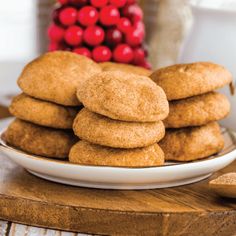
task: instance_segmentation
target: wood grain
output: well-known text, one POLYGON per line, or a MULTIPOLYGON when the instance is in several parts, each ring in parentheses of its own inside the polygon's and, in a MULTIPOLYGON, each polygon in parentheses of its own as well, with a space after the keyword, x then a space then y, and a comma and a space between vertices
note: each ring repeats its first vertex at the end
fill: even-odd
MULTIPOLYGON (((31 225, 78 232, 99 234, 140 235, 225 235, 231 235, 236 234, 236 201, 217 197, 214 193, 210 191, 206 181, 182 187, 173 188, 158 190, 136 191, 121 191, 101 190, 72 187, 54 183, 43 180, 31 175, 20 167, 10 161, 5 157, 1 156, 0 161, 1 165, 0 170, 0 218, 15 222, 31 225)), ((222 172, 231 171, 236 168, 236 163, 235 163, 222 172)))

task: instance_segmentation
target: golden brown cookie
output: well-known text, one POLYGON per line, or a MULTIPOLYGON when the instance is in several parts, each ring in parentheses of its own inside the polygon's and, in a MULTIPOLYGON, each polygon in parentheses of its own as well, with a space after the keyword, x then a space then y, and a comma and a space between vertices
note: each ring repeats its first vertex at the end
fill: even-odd
POLYGON ((73 163, 85 165, 106 166, 132 167, 140 167, 159 166, 164 164, 164 154, 160 147, 156 144, 147 147, 132 149, 121 149, 106 147, 90 143, 86 141, 80 141, 73 146, 70 152, 69 157, 69 161, 73 163))
POLYGON ((85 108, 80 111, 75 120, 73 125, 73 129, 76 135, 82 139, 97 144, 117 148, 134 148, 148 146, 157 142, 163 138, 165 133, 165 128, 162 121, 154 122, 143 123, 137 122, 129 122, 114 120, 98 114, 89 111, 89 110, 85 108))
POLYGON ((203 126, 189 128, 175 129, 166 130, 166 134, 164 138, 160 141, 159 145, 163 150, 165 154, 165 160, 184 161, 191 161, 201 159, 209 156, 218 152, 222 150, 224 146, 224 140, 220 130, 220 128, 217 122, 213 122, 203 126))
POLYGON ((88 58, 74 53, 68 52, 57 51, 55 52, 46 53, 30 63, 25 67, 18 80, 18 85, 23 91, 25 93, 33 97, 48 101, 54 102, 62 105, 71 106, 76 106, 80 104, 76 96, 76 90, 78 86, 79 86, 91 76, 97 73, 102 72, 100 66, 88 58))
POLYGON ((211 92, 206 94, 196 96, 185 99, 173 101, 169 103, 170 109, 169 115, 164 121, 166 128, 178 128, 192 126, 198 126, 206 124, 210 122, 220 120, 224 118, 229 114, 230 110, 230 104, 226 96, 222 94, 215 92, 211 92))
POLYGON ((8 144, 12 146, 20 149, 31 154, 54 158, 64 158, 68 157, 69 152, 71 148, 79 139, 70 131, 66 131, 49 128, 44 127, 36 125, 31 123, 16 119, 10 125, 4 134, 3 138, 8 144))
POLYGON ((88 79, 85 86, 79 87, 76 94, 85 107, 92 111, 111 118, 114 119, 126 121, 151 122, 162 120, 166 118, 169 111, 168 103, 164 91, 151 80, 147 77, 123 72, 113 71, 115 72, 103 72, 88 79))
POLYGON ((218 89, 232 82, 232 74, 222 66, 208 62, 197 62, 199 63, 185 64, 180 64, 162 68, 156 71, 150 76, 156 84, 163 88, 166 94, 169 101, 181 99, 210 92, 214 90, 218 89))
POLYGON ((63 129, 72 129, 72 125, 75 118, 79 110, 79 109, 71 107, 67 107, 53 103, 37 99, 29 96, 25 94, 20 94, 14 98, 9 108, 11 114, 15 116, 20 119, 34 123, 40 125, 48 127, 63 129))
POLYGON ((104 63, 99 63, 103 71, 121 71, 129 73, 132 73, 145 76, 150 76, 152 72, 151 70, 146 69, 142 67, 132 65, 128 64, 117 63, 113 62, 102 62, 104 63))

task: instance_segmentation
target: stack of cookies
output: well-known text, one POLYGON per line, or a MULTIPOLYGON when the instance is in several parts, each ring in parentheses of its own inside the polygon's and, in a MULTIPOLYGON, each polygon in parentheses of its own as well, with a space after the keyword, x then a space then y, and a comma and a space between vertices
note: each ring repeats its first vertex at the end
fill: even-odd
POLYGON ((214 91, 232 82, 232 75, 223 67, 212 63, 202 62, 197 63, 175 65, 160 69, 154 72, 151 77, 156 84, 163 88, 169 101, 170 109, 169 116, 163 121, 167 129, 165 138, 159 143, 165 154, 166 160, 183 161, 192 161, 206 157, 216 153, 223 149, 224 145, 224 141, 217 121, 226 117, 230 111, 230 104, 228 100, 224 95, 214 91))
POLYGON ((29 153, 54 158, 67 158, 71 148, 79 139, 73 134, 72 127, 73 122, 79 110, 81 105, 76 96, 76 89, 92 75, 101 72, 100 66, 86 57, 68 52, 54 52, 45 54, 28 64, 24 69, 18 80, 18 86, 22 89, 23 93, 14 98, 10 107, 10 111, 16 118, 4 134, 4 139, 11 145, 29 153))
POLYGON ((164 91, 151 80, 148 77, 120 71, 106 71, 98 74, 89 78, 84 85, 78 88, 77 93, 78 99, 83 103, 84 107, 78 114, 74 122, 73 127, 74 133, 82 140, 75 144, 72 148, 69 155, 69 161, 73 163, 88 165, 107 166, 139 167, 164 165, 164 153, 157 143, 165 136, 165 129, 162 121, 167 117, 169 111, 168 102, 164 91))

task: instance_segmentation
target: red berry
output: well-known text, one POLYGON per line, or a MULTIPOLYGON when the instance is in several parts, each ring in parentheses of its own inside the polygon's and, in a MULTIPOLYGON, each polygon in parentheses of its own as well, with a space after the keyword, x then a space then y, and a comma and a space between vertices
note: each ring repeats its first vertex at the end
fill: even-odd
POLYGON ((121 32, 122 31, 120 31, 116 28, 112 29, 108 29, 106 33, 106 41, 108 45, 114 46, 122 42, 123 38, 123 36, 121 32))
POLYGON ((53 22, 56 23, 60 23, 59 20, 59 13, 61 9, 62 8, 58 8, 56 9, 52 12, 52 13, 51 17, 53 22))
POLYGON ((144 62, 138 65, 139 66, 143 67, 147 69, 151 69, 152 67, 150 63, 146 61, 144 61, 144 62))
POLYGON ((59 41, 63 40, 64 34, 65 32, 63 28, 56 25, 56 24, 53 23, 49 26, 48 31, 48 35, 51 41, 55 42, 59 42, 59 41))
POLYGON ((67 26, 75 24, 77 19, 77 10, 75 8, 71 7, 67 7, 67 8, 62 9, 60 13, 59 12, 59 17, 60 21, 62 24, 67 26))
POLYGON ((110 61, 110 60, 112 56, 111 50, 108 47, 104 46, 98 46, 94 48, 92 53, 93 57, 93 59, 97 62, 103 62, 110 61))
POLYGON ((145 27, 143 22, 141 21, 136 21, 138 22, 134 23, 134 28, 139 31, 140 34, 144 37, 145 37, 145 27))
POLYGON ((77 7, 80 7, 86 5, 88 2, 88 0, 69 0, 69 3, 77 7))
POLYGON ((139 46, 142 42, 144 38, 143 39, 143 35, 138 31, 139 30, 133 29, 126 35, 126 43, 133 47, 139 46))
POLYGON ((121 44, 119 45, 118 45, 115 49, 113 53, 114 60, 117 62, 124 63, 129 63, 133 60, 134 54, 132 49, 129 45, 125 44, 121 44))
POLYGON ((110 0, 110 3, 115 6, 119 8, 124 7, 127 2, 127 0, 110 0))
POLYGON ((143 12, 141 8, 136 4, 131 4, 133 5, 128 5, 124 7, 122 12, 124 16, 125 16, 132 20, 131 21, 135 23, 135 22, 140 21, 143 19, 143 12))
POLYGON ((63 5, 68 4, 68 0, 58 0, 59 3, 63 5))
POLYGON ((101 9, 100 14, 100 21, 103 25, 108 26, 115 25, 119 21, 120 15, 119 10, 115 7, 111 5, 108 5, 101 9))
POLYGON ((145 58, 145 51, 141 48, 138 48, 134 49, 134 58, 133 63, 136 65, 138 65, 144 62, 145 58))
POLYGON ((82 40, 83 31, 81 27, 77 26, 71 26, 66 30, 65 34, 65 38, 64 36, 66 42, 70 45, 72 46, 76 46, 80 44, 81 44, 82 40))
POLYGON ((132 29, 130 20, 127 18, 124 17, 120 18, 117 24, 117 27, 121 32, 126 33, 127 33, 132 29))
POLYGON ((60 50, 62 49, 60 43, 56 42, 50 42, 48 46, 48 50, 49 52, 53 51, 60 50))
POLYGON ((90 6, 86 6, 82 8, 81 8, 78 13, 78 19, 79 23, 83 25, 84 26, 94 25, 97 22, 98 18, 98 12, 95 7, 90 6))
POLYGON ((127 0, 127 4, 133 4, 137 2, 136 0, 127 0))
POLYGON ((102 43, 104 39, 105 35, 104 31, 101 27, 97 26, 89 26, 84 32, 84 41, 88 44, 92 46, 96 46, 102 43))
POLYGON ((95 7, 100 8, 106 6, 108 4, 108 0, 91 0, 91 4, 95 7))
POLYGON ((91 58, 91 54, 90 50, 85 47, 78 47, 80 48, 75 48, 73 51, 73 52, 87 57, 91 58))

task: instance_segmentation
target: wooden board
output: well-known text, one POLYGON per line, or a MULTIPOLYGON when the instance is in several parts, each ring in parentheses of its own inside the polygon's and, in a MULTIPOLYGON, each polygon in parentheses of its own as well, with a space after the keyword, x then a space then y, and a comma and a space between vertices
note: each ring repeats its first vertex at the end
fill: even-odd
MULTIPOLYGON (((101 190, 73 187, 49 182, 38 178, 30 174, 0 154, 0 219, 31 225, 78 232, 101 234, 110 234, 129 235, 133 234, 142 235, 208 235, 236 235, 236 201, 218 197, 208 189, 208 180, 187 186, 158 190, 134 191, 121 191, 101 190)), ((236 171, 236 162, 222 172, 236 171)))

